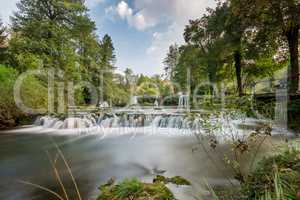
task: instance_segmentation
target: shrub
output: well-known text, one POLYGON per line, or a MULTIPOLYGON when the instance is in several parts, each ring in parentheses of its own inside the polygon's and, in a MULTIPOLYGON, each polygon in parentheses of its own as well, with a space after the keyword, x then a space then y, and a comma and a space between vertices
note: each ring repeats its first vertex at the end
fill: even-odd
POLYGON ((279 200, 300 199, 300 151, 291 148, 283 153, 264 159, 259 163, 257 168, 249 177, 243 188, 244 192, 248 197, 248 199, 272 199, 279 200))
MULTIPOLYGON (((16 125, 16 121, 19 121, 19 119, 27 115, 21 111, 15 104, 13 91, 15 82, 18 76, 18 72, 14 69, 6 66, 0 65, 0 83, 1 81, 0 88, 0 128, 7 128, 16 125)), ((21 88, 21 94, 22 100, 26 106, 34 109, 41 108, 47 108, 47 89, 46 84, 37 78, 33 76, 28 76, 24 81, 21 88)))

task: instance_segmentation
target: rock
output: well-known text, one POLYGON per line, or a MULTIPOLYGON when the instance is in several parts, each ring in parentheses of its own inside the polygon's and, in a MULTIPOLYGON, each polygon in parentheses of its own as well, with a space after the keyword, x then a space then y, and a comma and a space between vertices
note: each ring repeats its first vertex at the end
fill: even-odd
POLYGON ((130 180, 126 180, 118 184, 114 185, 109 185, 113 182, 109 181, 109 184, 102 185, 99 189, 100 189, 101 193, 97 200, 151 200, 175 200, 173 193, 163 184, 161 183, 143 183, 137 180, 137 179, 134 179, 130 180))
POLYGON ((163 174, 167 171, 165 170, 163 170, 155 168, 153 170, 154 174, 163 174))
POLYGON ((178 176, 174 176, 176 177, 173 177, 170 179, 170 183, 172 183, 176 185, 187 185, 188 186, 192 184, 187 180, 185 178, 178 176))
POLYGON ((168 183, 168 179, 166 177, 159 175, 158 175, 153 179, 153 183, 162 183, 167 184, 168 183))
POLYGON ((187 180, 182 177, 178 176, 177 176, 170 178, 165 177, 160 175, 159 175, 155 177, 153 181, 155 183, 162 183, 166 184, 171 183, 177 185, 186 185, 188 186, 192 184, 187 180))

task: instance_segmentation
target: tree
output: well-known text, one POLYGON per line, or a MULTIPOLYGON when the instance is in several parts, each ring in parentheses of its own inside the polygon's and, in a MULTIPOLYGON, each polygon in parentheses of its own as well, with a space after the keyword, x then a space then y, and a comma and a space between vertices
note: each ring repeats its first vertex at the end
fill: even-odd
POLYGON ((6 29, 3 24, 1 18, 0 19, 0 46, 1 48, 4 44, 6 37, 5 33, 6 29))
POLYGON ((130 89, 130 85, 134 83, 131 83, 134 81, 132 80, 134 75, 133 71, 129 68, 126 68, 125 73, 124 71, 125 75, 126 85, 128 89, 130 89))
POLYGON ((101 57, 101 63, 104 77, 103 75, 102 79, 103 78, 105 88, 102 89, 104 89, 104 93, 106 98, 110 98, 114 96, 115 94, 113 90, 113 84, 114 86, 113 79, 113 70, 115 69, 114 65, 116 61, 116 56, 115 56, 113 43, 111 38, 109 35, 105 35, 102 40, 101 43, 100 47, 101 47, 100 53, 101 57))
POLYGON ((203 64, 206 68, 205 70, 207 74, 209 82, 212 83, 216 83, 217 79, 217 74, 218 70, 223 64, 223 51, 222 47, 224 47, 224 40, 223 36, 224 30, 224 17, 217 16, 217 11, 212 9, 208 9, 209 13, 208 15, 204 15, 201 19, 190 20, 189 25, 186 26, 184 33, 184 38, 188 45, 192 45, 197 48, 198 48, 201 54, 202 66, 203 64))
MULTIPOLYGON (((77 48, 76 43, 78 39, 75 34, 77 33, 78 29, 79 19, 86 15, 87 10, 83 4, 79 3, 60 0, 21 0, 17 5, 18 10, 11 19, 12 19, 12 38, 9 46, 9 50, 11 57, 11 65, 18 67, 18 71, 25 71, 28 67, 27 62, 29 57, 34 60, 38 60, 42 62, 44 67, 58 67, 67 72, 66 75, 73 76, 77 69, 74 67, 78 61, 78 55, 76 52, 77 48)), ((31 67, 38 67, 36 63, 41 63, 35 61, 31 67)), ((80 30, 84 33, 84 29, 80 30)))
MULTIPOLYGON (((90 19, 83 1, 47 0, 22 0, 17 4, 18 10, 12 18, 12 37, 9 43, 10 64, 22 72, 30 68, 37 68, 42 66, 45 68, 58 68, 64 71, 64 80, 66 85, 69 80, 76 81, 89 81, 95 86, 103 85, 106 87, 102 89, 102 97, 107 99, 112 97, 113 93, 111 92, 115 86, 113 82, 113 74, 115 59, 114 49, 112 39, 106 34, 101 41, 97 36, 95 23, 90 19), (99 79, 103 76, 103 80, 99 79)), ((88 99, 89 93, 85 92, 86 99, 88 99)), ((82 88, 81 91, 87 91, 87 88, 82 88)))
POLYGON ((252 24, 253 29, 257 30, 258 34, 256 35, 264 35, 264 41, 270 38, 271 42, 275 42, 280 43, 282 38, 288 45, 290 57, 290 64, 288 76, 289 90, 290 93, 294 93, 298 90, 299 80, 299 46, 300 12, 300 0, 262 0, 258 1, 254 0, 229 0, 234 9, 236 15, 247 21, 252 24))
POLYGON ((102 41, 101 48, 102 46, 102 59, 103 63, 106 63, 108 68, 113 68, 113 66, 116 60, 116 55, 115 57, 114 50, 115 50, 113 44, 112 40, 110 36, 106 34, 103 38, 102 41))
POLYGON ((225 22, 224 26, 225 36, 224 35, 227 45, 229 46, 230 52, 233 56, 237 86, 237 89, 239 96, 243 96, 244 90, 243 92, 242 73, 242 48, 243 50, 242 44, 244 37, 244 33, 247 27, 247 24, 241 20, 240 16, 235 16, 232 9, 227 2, 224 3, 219 5, 219 9, 216 10, 216 13, 220 13, 218 17, 223 18, 225 13, 225 22))
POLYGON ((165 59, 164 60, 164 64, 165 66, 164 71, 165 69, 167 79, 171 80, 172 81, 174 77, 174 72, 175 68, 178 63, 179 57, 180 56, 179 52, 179 48, 177 44, 176 44, 169 46, 169 51, 165 59))
POLYGON ((174 82, 180 86, 182 88, 176 88, 178 92, 182 92, 182 90, 186 90, 195 88, 197 84, 199 84, 201 80, 207 80, 207 75, 210 73, 206 70, 209 68, 203 66, 207 66, 206 64, 206 60, 203 58, 202 53, 195 45, 184 45, 179 48, 180 57, 176 66, 173 73, 174 73, 174 82), (192 88, 188 88, 188 83, 190 80, 191 87, 192 88), (189 80, 188 79, 189 77, 191 79, 189 80))
POLYGON ((4 58, 4 52, 6 49, 6 44, 5 46, 6 38, 7 37, 5 31, 6 33, 6 28, 3 24, 1 18, 0 19, 0 62, 3 62, 4 58))

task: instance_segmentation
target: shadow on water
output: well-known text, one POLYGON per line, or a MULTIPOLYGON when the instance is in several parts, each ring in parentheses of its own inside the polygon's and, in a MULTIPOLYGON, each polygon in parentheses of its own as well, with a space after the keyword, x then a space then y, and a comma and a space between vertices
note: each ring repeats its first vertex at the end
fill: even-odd
MULTIPOLYGON (((219 154, 212 154, 223 172, 218 171, 209 160, 207 155, 202 151, 192 152, 192 148, 198 145, 196 139, 191 136, 182 137, 152 136, 138 136, 134 138, 127 136, 121 136, 113 138, 102 139, 96 135, 92 135, 78 138, 77 136, 56 136, 48 134, 43 135, 35 134, 0 134, 0 199, 11 200, 46 200, 57 199, 55 196, 36 188, 17 182, 20 180, 26 181, 46 187, 64 196, 57 182, 47 154, 48 151, 51 158, 56 158, 57 154, 57 150, 54 144, 58 145, 70 165, 80 191, 82 199, 95 199, 98 194, 98 186, 106 182, 109 178, 114 177, 119 180, 129 177, 136 177, 146 181, 150 181, 158 170, 166 170, 164 175, 169 176, 180 175, 190 180, 193 184, 193 191, 183 191, 193 200, 192 196, 206 191, 203 186, 204 179, 215 184, 226 184, 227 180, 224 178, 224 174, 232 177, 230 170, 226 168, 219 154)), ((64 164, 61 159, 57 159, 57 167, 61 176, 70 200, 77 199, 73 183, 64 164)), ((190 198, 183 197, 185 200, 190 198)))

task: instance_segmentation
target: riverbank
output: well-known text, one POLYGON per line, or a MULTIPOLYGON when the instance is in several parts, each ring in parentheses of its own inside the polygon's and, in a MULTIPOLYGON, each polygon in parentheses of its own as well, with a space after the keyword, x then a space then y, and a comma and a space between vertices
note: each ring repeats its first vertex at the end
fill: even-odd
MULTIPOLYGON (((281 200, 300 199, 300 170, 299 166, 300 160, 300 144, 299 140, 296 140, 277 147, 277 151, 269 154, 263 154, 264 158, 259 158, 255 168, 248 172, 247 176, 241 183, 234 185, 217 185, 207 182, 206 187, 208 194, 201 193, 194 197, 197 199, 218 200, 252 200, 256 199, 267 200, 272 200, 276 199, 281 200)), ((115 179, 111 179, 99 188, 101 193, 97 200, 109 200, 111 199, 126 200, 130 199, 135 200, 144 200, 148 199, 161 200, 175 200, 174 191, 176 194, 176 189, 164 185, 171 181, 171 183, 177 185, 190 185, 189 181, 186 180, 179 176, 179 181, 172 182, 172 180, 176 180, 176 178, 168 178, 160 175, 155 177, 152 183, 144 183, 136 179, 127 179, 119 183, 115 183, 115 179)))
POLYGON ((8 130, 19 127, 19 126, 30 125, 34 124, 35 121, 39 115, 27 115, 23 114, 25 115, 11 116, 10 115, 6 116, 0 115, 0 130, 8 130))

